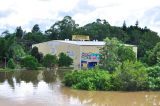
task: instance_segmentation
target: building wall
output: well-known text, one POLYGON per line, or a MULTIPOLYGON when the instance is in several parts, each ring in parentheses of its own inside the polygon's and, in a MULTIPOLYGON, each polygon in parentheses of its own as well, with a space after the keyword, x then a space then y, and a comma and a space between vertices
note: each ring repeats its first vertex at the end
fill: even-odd
POLYGON ((56 41, 48 41, 50 42, 46 42, 33 45, 32 47, 36 47, 34 46, 38 47, 39 52, 43 53, 43 55, 50 54, 58 56, 61 52, 63 52, 70 56, 73 60, 73 66, 77 69, 79 68, 80 64, 80 46, 72 44, 62 42, 56 41))
MULTIPOLYGON (((34 46, 38 47, 40 53, 41 51, 44 55, 49 54, 57 55, 57 56, 62 52, 63 52, 70 56, 73 60, 73 66, 75 69, 79 69, 81 66, 81 61, 87 61, 87 63, 90 62, 95 62, 99 63, 98 58, 94 59, 84 59, 82 55, 82 53, 88 54, 91 55, 89 54, 97 55, 97 58, 100 50, 98 50, 104 46, 88 45, 81 45, 71 44, 66 42, 56 41, 48 41, 50 42, 46 42, 33 45, 32 47, 34 47, 34 46)), ((126 45, 124 46, 129 46, 133 48, 133 50, 136 54, 137 57, 137 47, 133 45, 126 45)), ((95 55, 94 57, 96 57, 95 55)))
POLYGON ((63 52, 70 56, 73 60, 73 64, 76 69, 80 68, 79 67, 80 62, 79 64, 80 56, 80 46, 72 44, 68 44, 68 43, 61 42, 59 45, 58 44, 56 48, 55 46, 56 52, 57 57, 59 53, 60 54, 62 52, 63 52))
POLYGON ((43 42, 45 43, 41 43, 32 45, 32 49, 34 47, 38 47, 39 52, 43 53, 43 55, 50 54, 51 54, 51 49, 49 45, 48 46, 48 42, 43 42))
POLYGON ((80 46, 80 52, 81 54, 80 55, 81 59, 80 60, 82 65, 81 68, 86 68, 91 67, 89 66, 90 62, 95 62, 93 63, 98 64, 100 59, 100 53, 99 53, 101 48, 104 46, 98 46, 94 45, 92 46, 80 46))
POLYGON ((135 46, 133 46, 133 50, 135 53, 137 59, 137 47, 135 46))

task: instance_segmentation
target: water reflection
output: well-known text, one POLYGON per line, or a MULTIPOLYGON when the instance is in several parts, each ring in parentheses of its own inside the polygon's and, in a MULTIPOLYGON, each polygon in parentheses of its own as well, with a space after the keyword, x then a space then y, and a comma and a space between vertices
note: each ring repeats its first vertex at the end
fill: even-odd
POLYGON ((34 106, 36 105, 41 106, 48 105, 46 106, 61 105, 80 105, 107 106, 160 106, 160 92, 112 92, 96 91, 92 91, 74 90, 63 86, 61 83, 64 73, 68 70, 59 70, 57 71, 27 71, 5 72, 0 72, 0 105, 10 106, 10 104, 15 104, 15 106, 23 104, 25 106, 34 106))
POLYGON ((56 78, 55 71, 18 71, 14 72, 0 72, 0 83, 4 83, 6 80, 12 89, 14 89, 15 88, 15 84, 21 84, 22 80, 23 81, 26 83, 32 83, 34 87, 37 87, 39 82, 42 80, 43 81, 47 83, 50 83, 55 82, 56 78))
POLYGON ((66 88, 64 89, 62 89, 62 93, 66 95, 67 95, 68 98, 75 98, 81 102, 83 104, 89 105, 102 106, 154 106, 160 106, 160 92, 115 92, 97 91, 82 91, 70 89, 66 90, 66 88))
POLYGON ((6 81, 7 81, 10 86, 10 87, 14 88, 13 77, 14 72, 1 72, 0 75, 0 82, 3 83, 6 81))
POLYGON ((56 81, 56 72, 54 71, 44 71, 43 74, 43 80, 47 83, 52 83, 56 81))

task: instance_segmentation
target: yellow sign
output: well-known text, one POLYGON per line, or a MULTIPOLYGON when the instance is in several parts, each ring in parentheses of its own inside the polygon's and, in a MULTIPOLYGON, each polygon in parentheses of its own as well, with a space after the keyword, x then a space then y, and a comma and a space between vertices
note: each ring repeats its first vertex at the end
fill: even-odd
POLYGON ((72 35, 72 40, 82 40, 80 41, 85 40, 90 40, 89 37, 90 36, 82 35, 72 35))

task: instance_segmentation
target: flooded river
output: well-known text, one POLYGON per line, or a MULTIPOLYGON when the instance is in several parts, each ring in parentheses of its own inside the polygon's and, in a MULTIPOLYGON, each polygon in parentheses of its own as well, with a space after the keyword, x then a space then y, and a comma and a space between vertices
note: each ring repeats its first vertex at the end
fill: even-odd
POLYGON ((61 82, 65 70, 58 70, 57 72, 53 71, 31 71, 9 72, 0 72, 0 106, 160 106, 160 92, 117 92, 95 91, 90 91, 76 90, 69 88, 63 86, 61 82))

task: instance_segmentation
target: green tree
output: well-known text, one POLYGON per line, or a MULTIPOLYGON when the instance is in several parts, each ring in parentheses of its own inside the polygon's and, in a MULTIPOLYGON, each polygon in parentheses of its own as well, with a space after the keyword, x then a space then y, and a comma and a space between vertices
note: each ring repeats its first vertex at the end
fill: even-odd
POLYGON ((146 69, 142 63, 137 61, 137 62, 126 61, 121 65, 119 65, 119 66, 115 72, 114 71, 112 82, 113 86, 113 90, 118 90, 131 91, 144 90, 148 89, 147 78, 148 78, 147 75, 146 69))
POLYGON ((115 71, 115 69, 120 63, 118 60, 118 49, 120 45, 120 42, 115 38, 111 38, 113 39, 106 38, 105 41, 105 46, 101 49, 100 54, 101 52, 101 56, 100 63, 101 67, 111 72, 111 71, 115 71))
POLYGON ((13 69, 17 66, 16 65, 13 59, 12 58, 8 60, 10 61, 7 62, 7 67, 11 69, 13 69))
POLYGON ((56 65, 57 63, 57 56, 56 55, 52 55, 49 54, 45 55, 43 60, 43 64, 46 68, 50 68, 50 69, 56 65))
POLYGON ((61 67, 65 66, 68 67, 73 63, 73 59, 68 56, 64 53, 60 53, 59 56, 58 65, 61 67))
POLYGON ((109 39, 110 38, 106 38, 105 41, 105 46, 101 49, 100 54, 101 52, 100 66, 105 69, 111 72, 116 70, 117 67, 125 61, 127 60, 134 61, 136 60, 136 56, 133 50, 129 47, 127 47, 124 45, 119 41, 115 38, 109 39))
POLYGON ((4 33, 3 31, 1 36, 6 37, 6 36, 10 36, 10 32, 7 30, 4 31, 4 33))
POLYGON ((110 24, 105 20, 97 19, 96 22, 89 23, 85 25, 85 26, 78 29, 79 30, 79 34, 88 35, 89 35, 90 39, 93 40, 102 40, 106 38, 107 37, 109 37, 110 33, 110 24))
POLYGON ((146 62, 147 61, 145 57, 145 56, 147 52, 148 51, 152 49, 156 44, 156 43, 160 42, 160 38, 156 32, 149 30, 151 29, 146 28, 142 28, 134 26, 131 26, 127 28, 126 32, 128 36, 128 41, 127 39, 126 43, 134 45, 137 45, 138 49, 137 58, 144 62, 146 62))
POLYGON ((68 16, 65 16, 61 21, 57 21, 54 25, 52 25, 50 29, 46 31, 46 34, 52 39, 58 39, 62 40, 66 39, 70 39, 73 37, 70 35, 73 35, 75 31, 78 26, 78 24, 76 24, 74 20, 73 21, 72 17, 68 16))
POLYGON ((149 89, 152 90, 160 90, 160 66, 155 66, 153 67, 149 67, 147 68, 148 78, 149 89))
POLYGON ((122 28, 125 32, 127 29, 126 22, 124 20, 122 28))
POLYGON ((31 44, 32 46, 32 44, 44 42, 48 40, 47 35, 46 37, 43 33, 39 32, 29 32, 24 36, 23 40, 24 39, 27 41, 26 44, 31 44))
POLYGON ((23 31, 21 27, 22 26, 20 26, 16 28, 16 37, 19 39, 21 39, 23 35, 23 31))
POLYGON ((119 40, 124 42, 125 44, 127 42, 129 38, 126 32, 124 31, 119 27, 114 27, 114 26, 110 28, 110 32, 109 37, 113 37, 111 38, 115 37, 119 40))
POLYGON ((43 56, 43 54, 41 52, 40 54, 37 47, 33 47, 31 51, 31 55, 37 59, 39 61, 37 62, 42 62, 43 56))
POLYGON ((7 44, 5 39, 4 38, 0 38, 0 59, 4 59, 2 58, 6 57, 7 51, 7 44))
POLYGON ((147 62, 150 66, 155 65, 159 63, 160 63, 160 42, 158 43, 157 43, 155 47, 154 47, 152 51, 148 52, 149 53, 148 56, 148 61, 147 62))
POLYGON ((135 25, 138 29, 139 22, 138 19, 135 24, 135 25))
POLYGON ((9 58, 13 58, 15 60, 20 60, 20 58, 21 58, 25 56, 26 56, 26 54, 22 46, 22 45, 15 43, 13 43, 13 44, 9 46, 8 51, 8 56, 9 58))
POLYGON ((127 60, 132 61, 134 61, 132 62, 136 61, 136 55, 133 50, 132 47, 127 46, 123 45, 121 45, 120 47, 119 45, 118 52, 118 57, 120 62, 123 62, 127 60))
POLYGON ((38 24, 35 24, 32 29, 32 33, 39 32, 41 32, 38 24))
POLYGON ((101 70, 97 69, 99 70, 90 70, 84 71, 82 70, 70 72, 65 74, 64 80, 64 84, 67 86, 78 89, 89 90, 111 90, 110 87, 111 89, 111 85, 110 80, 111 76, 108 72, 101 70))
POLYGON ((39 64, 36 58, 31 56, 27 56, 23 58, 21 62, 22 67, 25 67, 26 69, 33 70, 37 70, 39 65, 39 64))

